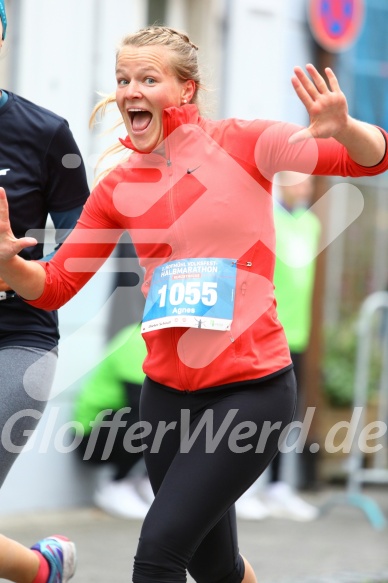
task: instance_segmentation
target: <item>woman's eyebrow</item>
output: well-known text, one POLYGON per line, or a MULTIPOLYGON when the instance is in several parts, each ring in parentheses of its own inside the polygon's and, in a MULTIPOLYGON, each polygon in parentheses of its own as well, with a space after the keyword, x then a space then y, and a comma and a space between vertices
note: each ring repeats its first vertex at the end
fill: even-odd
MULTIPOLYGON (((144 74, 147 73, 152 73, 157 74, 161 72, 156 68, 153 66, 143 66, 145 67, 140 67, 137 72, 140 73, 144 74)), ((127 73, 127 71, 125 68, 119 67, 117 68, 116 69, 116 73, 127 73)))

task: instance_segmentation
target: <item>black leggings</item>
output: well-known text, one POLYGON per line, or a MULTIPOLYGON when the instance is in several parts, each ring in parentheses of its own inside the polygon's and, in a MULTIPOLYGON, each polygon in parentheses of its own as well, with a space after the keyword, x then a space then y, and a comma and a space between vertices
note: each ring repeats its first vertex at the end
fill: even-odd
MULTIPOLYGON (((302 403, 301 394, 301 389, 302 367, 303 364, 302 359, 302 354, 295 353, 291 353, 291 360, 292 358, 294 372, 297 385, 298 407, 296 412, 296 416, 301 415, 300 407, 302 403)), ((275 456, 270 465, 269 470, 269 482, 273 483, 279 481, 281 477, 282 464, 284 464, 285 454, 280 453, 275 456)))
POLYGON ((144 521, 134 564, 133 583, 169 583, 186 581, 186 569, 198 583, 240 583, 244 576, 244 565, 238 549, 234 503, 262 473, 278 451, 280 433, 292 419, 295 410, 296 388, 294 373, 290 370, 269 380, 227 389, 217 389, 188 393, 182 393, 162 386, 147 378, 142 389, 140 415, 148 436, 143 438, 145 462, 156 497, 144 521), (191 441, 181 440, 181 419, 184 427, 187 414, 190 418, 189 434, 191 441), (269 431, 264 429, 276 423, 277 430, 269 431), (201 419, 208 422, 201 429, 201 419))

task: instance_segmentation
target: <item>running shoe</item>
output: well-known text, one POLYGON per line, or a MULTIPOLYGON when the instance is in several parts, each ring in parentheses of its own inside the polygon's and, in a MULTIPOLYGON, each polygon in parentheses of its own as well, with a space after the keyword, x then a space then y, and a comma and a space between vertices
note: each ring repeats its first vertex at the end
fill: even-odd
POLYGON ((261 520, 269 516, 269 512, 265 505, 260 500, 256 495, 248 492, 248 493, 243 494, 235 503, 236 512, 237 518, 245 520, 261 520))
POLYGON ((150 505, 143 500, 137 490, 134 483, 130 480, 126 479, 116 481, 112 481, 100 487, 95 493, 93 498, 95 505, 107 513, 116 516, 128 519, 144 519, 149 509, 150 505))
POLYGON ((50 575, 47 583, 67 583, 74 575, 76 564, 76 549, 74 543, 67 538, 61 535, 53 535, 38 542, 30 548, 41 553, 48 562, 50 569, 50 575))
POLYGON ((319 509, 300 498, 297 494, 288 484, 279 481, 268 485, 263 495, 267 507, 271 516, 279 518, 284 518, 299 521, 313 521, 319 517, 319 509))

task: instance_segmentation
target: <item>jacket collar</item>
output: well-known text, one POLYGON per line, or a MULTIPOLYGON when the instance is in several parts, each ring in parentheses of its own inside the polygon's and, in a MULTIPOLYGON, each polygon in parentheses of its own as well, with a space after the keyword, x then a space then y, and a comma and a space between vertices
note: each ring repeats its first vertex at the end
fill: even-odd
MULTIPOLYGON (((199 112, 197 106, 193 104, 189 104, 178 107, 174 107, 166 108, 163 112, 163 132, 164 138, 168 137, 175 129, 184 124, 198 124, 199 118, 199 112)), ((127 148, 139 153, 151 153, 137 150, 133 145, 128 135, 125 139, 119 138, 119 141, 127 148)))

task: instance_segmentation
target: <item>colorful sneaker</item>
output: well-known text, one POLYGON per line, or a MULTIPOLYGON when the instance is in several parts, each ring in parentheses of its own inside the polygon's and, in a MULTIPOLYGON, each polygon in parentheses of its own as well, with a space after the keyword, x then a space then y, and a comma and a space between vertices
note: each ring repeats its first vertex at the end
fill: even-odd
POLYGON ((50 575, 47 583, 67 583, 74 575, 76 564, 76 551, 74 543, 65 537, 58 535, 53 535, 38 542, 30 548, 41 553, 48 562, 50 569, 50 575))

